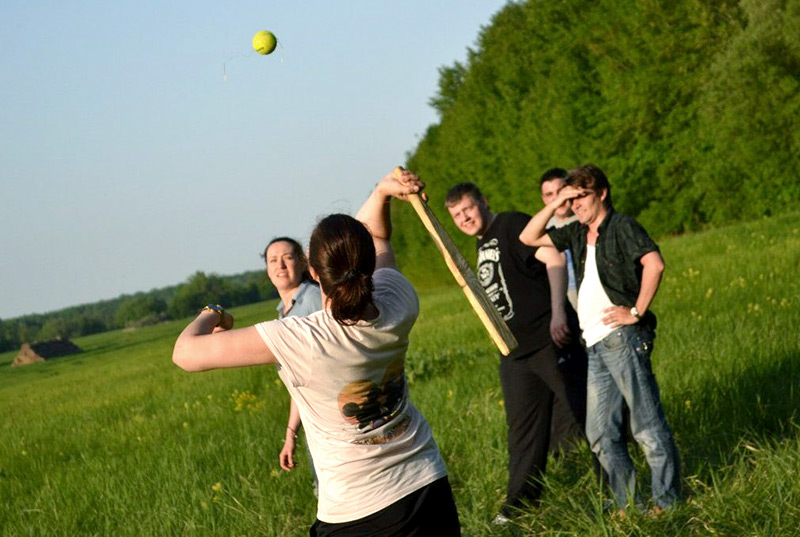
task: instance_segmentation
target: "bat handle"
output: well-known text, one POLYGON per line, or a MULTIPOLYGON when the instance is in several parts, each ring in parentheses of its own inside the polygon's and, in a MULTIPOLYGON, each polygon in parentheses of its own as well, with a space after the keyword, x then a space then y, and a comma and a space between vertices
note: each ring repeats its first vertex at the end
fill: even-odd
MULTIPOLYGON (((412 193, 408 194, 408 198, 414 207, 418 212, 423 209, 422 204, 426 204, 427 200, 427 195, 423 193, 412 193)), ((395 179, 400 180, 402 173, 406 169, 401 166, 396 166, 393 170, 392 174, 395 179)))

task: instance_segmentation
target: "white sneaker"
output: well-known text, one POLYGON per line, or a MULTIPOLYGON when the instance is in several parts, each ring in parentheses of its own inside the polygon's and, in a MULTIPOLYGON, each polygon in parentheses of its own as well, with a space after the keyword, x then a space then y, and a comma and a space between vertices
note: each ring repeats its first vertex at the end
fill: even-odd
POLYGON ((511 522, 511 519, 510 519, 501 513, 500 513, 492 520, 492 525, 500 526, 505 525, 511 522))

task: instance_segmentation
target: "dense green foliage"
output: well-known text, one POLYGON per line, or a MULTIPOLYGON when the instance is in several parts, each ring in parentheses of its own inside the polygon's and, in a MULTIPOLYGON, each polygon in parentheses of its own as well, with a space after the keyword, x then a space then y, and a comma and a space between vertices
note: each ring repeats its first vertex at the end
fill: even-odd
MULTIPOLYGON (((482 30, 466 62, 441 68, 438 93, 429 102, 441 116, 409 156, 408 165, 426 180, 434 209, 464 252, 473 249, 473 241, 456 232, 441 204, 446 190, 456 182, 470 180, 479 183, 495 210, 538 210, 538 177, 546 168, 594 162, 610 176, 616 208, 636 217, 656 236, 781 213, 800 200, 800 90, 800 0, 633 0, 562 0, 510 2, 482 30)), ((212 298, 229 306, 276 296, 262 271, 229 277, 196 273, 185 284, 44 314, 0 321, 0 351, 16 348, 23 342, 61 336, 72 337, 187 315, 212 298)), ((448 280, 446 269, 410 207, 397 203, 394 240, 400 265, 420 284, 437 285, 448 280)))
POLYGON ((207 275, 202 272, 197 272, 183 285, 179 287, 169 305, 167 310, 171 318, 181 318, 196 312, 210 301, 216 303, 227 305, 236 305, 252 303, 261 300, 262 292, 254 281, 246 285, 233 285, 228 281, 221 277, 213 274, 207 275))
MULTIPOLYGON (((800 0, 635 0, 627 3, 610 0, 513 1, 500 11, 482 31, 466 62, 440 69, 439 92, 430 100, 441 119, 429 129, 406 163, 426 180, 433 208, 447 225, 451 223, 441 204, 448 188, 461 180, 478 182, 495 210, 537 211, 541 206, 537 180, 546 169, 556 166, 568 168, 592 161, 609 175, 616 209, 637 217, 654 236, 677 233, 784 212, 800 200, 800 55, 800 0)), ((436 283, 445 272, 414 214, 404 207, 396 211, 395 225, 403 269, 436 283)), ((471 241, 458 237, 461 247, 472 249, 471 241)))
MULTIPOLYGON (((0 476, 0 534, 15 535, 251 535, 290 537, 307 535, 316 505, 306 464, 289 474, 280 471, 277 460, 286 424, 288 397, 272 366, 189 374, 172 365, 169 357, 173 343, 186 320, 129 330, 101 333, 76 340, 86 353, 11 369, 12 353, 0 354, 0 476)), ((603 537, 614 535, 681 536, 797 536, 800 525, 800 340, 800 214, 795 213, 660 241, 668 269, 653 307, 660 319, 653 360, 667 415, 681 450, 685 499, 674 512, 654 521, 634 514, 624 521, 602 514, 603 497, 595 481, 586 448, 550 462, 542 506, 523 514, 520 534, 603 537)), ((456 285, 449 285, 420 293, 421 315, 411 335, 407 369, 412 399, 428 418, 447 464, 465 536, 512 535, 488 524, 502 503, 506 478, 505 424, 495 350, 456 285)), ((260 303, 232 310, 240 327, 275 316, 274 303, 260 303)), ((635 449, 640 484, 647 488, 647 470, 642 455, 635 449)))
POLYGON ((229 307, 253 303, 278 296, 264 270, 247 272, 231 276, 222 276, 197 272, 182 284, 129 295, 123 295, 115 299, 77 306, 43 314, 28 315, 17 318, 0 321, 0 352, 19 348, 22 343, 52 339, 57 337, 72 338, 127 327, 135 327, 183 317, 197 311, 210 301, 229 307))
POLYGON ((165 317, 167 306, 166 300, 147 294, 138 294, 123 302, 117 310, 115 318, 117 325, 122 326, 152 324, 161 320, 165 317))

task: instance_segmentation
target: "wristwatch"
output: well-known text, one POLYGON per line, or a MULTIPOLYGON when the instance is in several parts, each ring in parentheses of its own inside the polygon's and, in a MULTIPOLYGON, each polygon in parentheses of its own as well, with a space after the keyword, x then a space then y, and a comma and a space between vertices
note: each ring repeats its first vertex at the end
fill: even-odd
POLYGON ((225 310, 221 305, 217 304, 209 304, 205 306, 200 310, 201 313, 205 311, 211 311, 215 312, 219 314, 219 320, 217 326, 221 323, 224 316, 225 310))
POLYGON ((642 317, 641 316, 636 306, 633 306, 630 310, 631 315, 635 317, 636 319, 640 319, 642 317))

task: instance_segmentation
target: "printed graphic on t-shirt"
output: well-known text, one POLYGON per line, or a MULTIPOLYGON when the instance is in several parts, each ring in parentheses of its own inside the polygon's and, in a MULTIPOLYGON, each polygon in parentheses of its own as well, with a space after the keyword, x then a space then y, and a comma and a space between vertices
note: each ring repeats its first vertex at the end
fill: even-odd
MULTIPOLYGON (((388 366, 380 385, 370 380, 360 380, 349 383, 339 392, 338 401, 341 414, 348 423, 355 425, 360 433, 368 432, 378 428, 395 419, 404 406, 405 383, 404 366, 404 359, 399 359, 388 366)), ((408 427, 408 419, 403 419, 390 430, 375 437, 370 437, 358 443, 384 443, 403 432, 408 427)))
POLYGON ((478 248, 478 279, 497 310, 507 322, 514 317, 514 306, 506 282, 500 262, 500 253, 499 242, 497 238, 492 238, 478 248))

